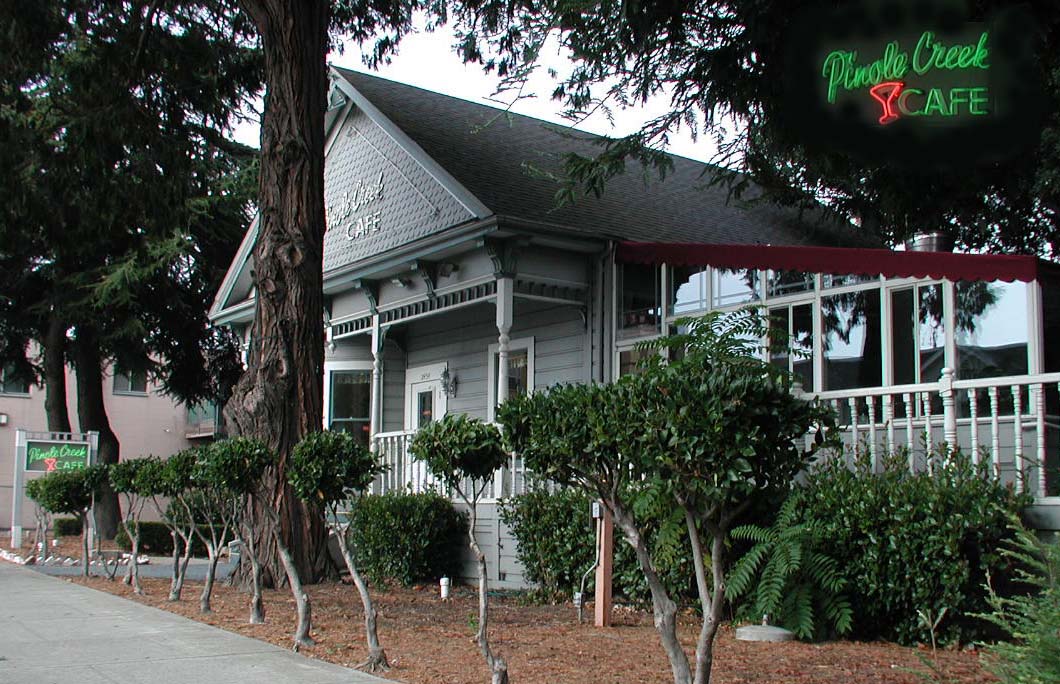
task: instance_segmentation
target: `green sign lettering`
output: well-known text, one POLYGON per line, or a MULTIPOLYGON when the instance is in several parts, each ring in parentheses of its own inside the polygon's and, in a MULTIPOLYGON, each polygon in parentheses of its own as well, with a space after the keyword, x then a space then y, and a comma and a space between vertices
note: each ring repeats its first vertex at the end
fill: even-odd
POLYGON ((32 471, 47 472, 82 469, 88 465, 89 455, 89 444, 85 442, 47 441, 32 441, 27 441, 26 454, 26 471, 32 471))

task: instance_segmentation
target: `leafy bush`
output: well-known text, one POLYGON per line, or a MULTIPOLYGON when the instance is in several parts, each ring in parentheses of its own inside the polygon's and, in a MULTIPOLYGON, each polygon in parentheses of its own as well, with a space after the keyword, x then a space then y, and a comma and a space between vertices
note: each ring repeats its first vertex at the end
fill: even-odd
POLYGON ((989 650, 988 667, 1005 684, 1035 684, 1060 681, 1060 547, 1057 543, 1043 544, 1016 523, 1016 538, 1009 548, 1001 551, 1018 564, 1017 581, 1029 589, 1029 593, 1004 598, 991 591, 990 598, 992 613, 986 616, 989 621, 1001 628, 1012 641, 995 645, 989 650))
MULTIPOLYGON (((139 531, 139 546, 141 554, 168 556, 173 553, 173 543, 169 528, 164 522, 142 521, 135 526, 139 531)), ((131 543, 123 527, 119 529, 115 536, 115 544, 120 550, 131 551, 131 543)), ((192 554, 197 557, 206 556, 206 549, 198 536, 193 536, 192 554)), ((208 532, 204 529, 204 533, 208 536, 208 532)))
POLYGON ((947 464, 936 468, 934 473, 909 473, 905 453, 884 460, 883 473, 872 474, 867 459, 861 459, 852 470, 837 459, 811 473, 803 487, 799 520, 814 525, 844 574, 854 614, 854 631, 859 638, 885 638, 907 644, 930 641, 931 633, 918 614, 935 615, 947 609, 936 635, 943 641, 966 641, 986 635, 989 625, 973 616, 987 609, 986 581, 988 574, 996 578, 1013 575, 1012 562, 999 552, 1012 535, 1008 521, 1030 501, 994 480, 985 465, 974 466, 969 457, 958 452, 937 455, 947 464))
POLYGON ((53 520, 53 534, 56 536, 79 536, 82 531, 82 526, 80 521, 75 518, 67 518, 57 518, 53 520))
POLYGON ((449 500, 436 494, 413 494, 392 492, 381 496, 371 495, 356 499, 350 512, 351 522, 348 534, 360 570, 377 583, 391 578, 407 586, 418 581, 435 580, 443 576, 453 577, 459 573, 461 553, 466 543, 467 521, 465 516, 455 510, 449 500))
MULTIPOLYGON (((527 580, 536 584, 539 591, 548 598, 567 599, 580 587, 581 577, 591 566, 595 558, 595 530, 590 513, 591 497, 579 491, 568 489, 557 492, 534 491, 505 500, 500 505, 500 518, 511 530, 517 541, 517 556, 525 571, 527 580)), ((658 531, 664 523, 643 505, 637 514, 650 517, 645 523, 651 543, 654 564, 674 599, 688 601, 695 600, 694 575, 682 525, 676 526, 676 544, 665 543, 658 531)), ((616 531, 613 576, 613 591, 615 595, 639 603, 645 603, 651 599, 645 578, 636 561, 633 550, 616 531)), ((590 575, 586 585, 586 592, 594 588, 594 575, 590 575)))

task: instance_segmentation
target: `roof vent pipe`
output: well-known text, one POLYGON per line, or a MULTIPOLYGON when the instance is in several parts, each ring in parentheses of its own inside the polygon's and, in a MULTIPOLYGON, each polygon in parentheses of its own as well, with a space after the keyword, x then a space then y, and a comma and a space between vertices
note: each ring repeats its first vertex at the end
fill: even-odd
POLYGON ((954 240, 950 235, 942 231, 931 231, 917 234, 905 242, 905 247, 907 251, 926 252, 952 252, 954 248, 954 240))

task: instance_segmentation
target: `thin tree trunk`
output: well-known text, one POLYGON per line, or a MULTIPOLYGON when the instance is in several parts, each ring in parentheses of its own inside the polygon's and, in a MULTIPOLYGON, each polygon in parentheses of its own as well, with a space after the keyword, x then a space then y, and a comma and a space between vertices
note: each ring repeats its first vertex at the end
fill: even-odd
POLYGON ((360 596, 364 610, 366 639, 369 651, 368 659, 357 668, 370 672, 376 672, 389 670, 389 664, 384 650, 379 643, 377 628, 377 615, 366 583, 357 569, 346 538, 345 529, 339 527, 335 531, 345 563, 360 596))
POLYGON ((49 320, 42 351, 43 359, 45 391, 45 406, 48 430, 54 432, 71 432, 71 423, 68 410, 67 399, 65 356, 66 340, 66 325, 53 313, 49 320))
POLYGON ((167 600, 171 602, 179 601, 180 595, 180 588, 178 584, 178 580, 180 575, 180 564, 181 548, 179 542, 180 538, 175 528, 171 528, 170 531, 172 542, 172 570, 170 591, 167 600))
POLYGON ((176 601, 181 600, 182 592, 185 583, 187 568, 189 564, 193 546, 193 533, 180 533, 184 544, 177 581, 175 589, 175 598, 170 599, 176 601))
POLYGON ((314 646, 316 642, 310 637, 311 623, 311 602, 303 587, 293 558, 282 540, 277 539, 276 545, 287 575, 288 582, 296 603, 297 619, 296 631, 294 635, 294 650, 298 651, 301 646, 314 646))
POLYGON ((651 593, 655 626, 670 663, 675 684, 692 684, 692 674, 688 659, 677 637, 677 605, 670 597, 654 568, 646 543, 631 514, 611 496, 605 501, 611 509, 615 522, 623 532, 626 540, 634 550, 640 568, 646 579, 651 593))
POLYGON ((144 594, 140 580, 137 560, 139 552, 139 534, 138 525, 135 525, 136 533, 133 532, 134 524, 123 522, 126 533, 130 540, 131 552, 131 557, 126 576, 123 580, 124 584, 132 586, 136 594, 140 595, 144 594))
POLYGON ((694 678, 695 684, 709 684, 712 668, 713 642, 717 632, 721 617, 720 609, 723 605, 725 593, 723 580, 717 569, 718 564, 723 562, 724 535, 721 536, 722 548, 718 549, 718 537, 714 538, 711 560, 715 570, 713 578, 713 591, 707 581, 702 542, 693 512, 685 506, 683 501, 679 501, 684 513, 692 550, 697 587, 703 617, 697 642, 695 655, 696 659, 694 678))
MULTIPOLYGON (((72 346, 77 380, 77 407, 79 427, 82 432, 99 431, 99 439, 96 463, 109 465, 118 462, 120 446, 118 439, 112 428, 105 408, 102 377, 102 360, 96 339, 93 333, 81 326, 78 331, 77 338, 72 346)), ((94 510, 97 534, 102 538, 112 539, 120 526, 121 516, 118 498, 109 482, 104 482, 94 502, 94 510)))
POLYGON ((207 614, 212 612, 211 603, 211 597, 215 579, 216 568, 219 555, 218 551, 213 543, 208 544, 208 569, 202 592, 200 598, 200 613, 207 614))
POLYGON ((86 578, 89 577, 89 536, 88 511, 85 511, 80 514, 82 525, 82 568, 81 575, 86 578))
POLYGON ((477 520, 477 495, 470 501, 461 494, 461 497, 470 508, 470 516, 468 532, 470 548, 475 558, 478 570, 479 586, 479 627, 475 638, 490 670, 492 684, 508 684, 509 680, 506 662, 504 658, 493 653, 488 640, 488 582, 486 558, 477 542, 475 531, 477 520))
POLYGON ((258 237, 254 250, 255 315, 247 369, 224 410, 228 434, 255 436, 278 454, 278 465, 270 476, 270 497, 255 497, 253 520, 264 520, 260 508, 271 506, 278 519, 278 529, 254 529, 255 543, 264 566, 264 581, 276 585, 288 560, 308 583, 316 581, 327 571, 326 529, 320 516, 311 514, 285 484, 285 471, 290 450, 305 435, 320 428, 322 420, 323 345, 322 245, 325 227, 323 186, 324 124, 327 81, 326 58, 330 4, 328 0, 241 0, 241 5, 258 28, 266 63, 266 104, 262 123, 258 237))
POLYGON ((249 624, 265 624, 265 614, 261 591, 262 587, 262 567, 251 535, 247 535, 243 541, 247 552, 251 567, 250 579, 252 596, 251 600, 249 624))

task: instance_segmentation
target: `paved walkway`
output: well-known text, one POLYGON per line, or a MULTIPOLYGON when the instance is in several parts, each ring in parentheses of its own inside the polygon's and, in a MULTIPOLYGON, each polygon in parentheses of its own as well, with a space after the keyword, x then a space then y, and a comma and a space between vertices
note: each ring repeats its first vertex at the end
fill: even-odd
POLYGON ((303 656, 260 641, 237 635, 163 611, 0 561, 0 682, 7 684, 97 684, 104 683, 199 684, 203 682, 253 682, 315 684, 381 684, 385 680, 303 656))

